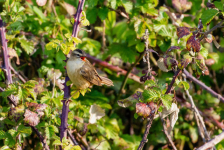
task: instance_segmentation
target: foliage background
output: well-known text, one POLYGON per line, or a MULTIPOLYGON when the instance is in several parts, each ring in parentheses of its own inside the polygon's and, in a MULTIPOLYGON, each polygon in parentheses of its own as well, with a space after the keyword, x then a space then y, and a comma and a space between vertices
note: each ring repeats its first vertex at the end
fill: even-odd
MULTIPOLYGON (((73 18, 79 1, 65 0, 49 0, 45 6, 41 7, 34 0, 20 1, 6 0, 5 2, 1 1, 1 16, 6 26, 6 37, 8 41, 8 47, 15 50, 17 56, 11 59, 11 63, 14 69, 21 73, 25 79, 32 80, 24 85, 14 73, 13 78, 14 84, 8 87, 6 91, 1 93, 0 110, 0 148, 5 149, 13 148, 32 149, 41 149, 42 146, 38 138, 28 125, 24 124, 23 115, 28 106, 26 102, 32 102, 40 104, 46 104, 46 109, 42 110, 44 114, 36 127, 46 139, 48 145, 53 149, 60 144, 59 137, 60 115, 62 107, 63 92, 60 88, 65 75, 65 54, 72 48, 73 42, 79 43, 76 48, 82 49, 89 54, 126 70, 136 61, 140 53, 144 51, 144 41, 140 38, 144 35, 145 29, 149 29, 149 46, 162 56, 170 46, 178 46, 182 48, 177 52, 177 56, 185 46, 187 41, 181 40, 178 44, 178 38, 176 34, 176 28, 166 11, 172 12, 179 16, 184 15, 184 19, 177 18, 177 24, 193 28, 197 27, 200 18, 207 10, 206 6, 207 0, 189 0, 192 4, 188 9, 183 6, 179 8, 174 6, 175 1, 141 0, 134 1, 124 0, 86 0, 84 7, 85 16, 81 27, 92 31, 87 33, 83 28, 79 32, 78 39, 71 39, 73 18), (12 94, 17 95, 19 106, 15 109, 11 109, 6 97, 12 94), (89 21, 90 25, 85 27, 89 21)), ((92 149, 137 149, 144 132, 146 121, 140 117, 134 117, 135 111, 135 106, 124 108, 118 106, 117 100, 126 98, 131 95, 138 89, 145 88, 142 84, 129 79, 122 94, 119 93, 124 77, 118 73, 114 72, 107 68, 95 65, 100 75, 107 75, 114 83, 114 87, 99 87, 95 86, 83 96, 81 95, 70 103, 69 128, 79 133, 92 149), (106 115, 95 124, 87 124, 90 116, 89 109, 92 104, 96 104, 105 110, 106 115)), ((180 109, 179 117, 173 131, 173 140, 178 149, 192 149, 204 144, 198 133, 198 129, 191 110, 185 104, 187 99, 182 88, 175 87, 176 94, 181 100, 176 103, 180 109)), ((224 59, 223 48, 224 44, 223 29, 217 29, 212 34, 221 46, 218 50, 213 44, 203 43, 202 48, 207 59, 213 60, 212 65, 208 65, 209 75, 200 76, 200 80, 220 94, 224 93, 223 78, 223 65, 224 59)), ((212 136, 221 133, 221 129, 214 124, 214 120, 220 122, 224 119, 223 103, 209 94, 194 83, 190 83, 190 92, 194 99, 197 107, 204 113, 204 119, 208 130, 212 136)), ((157 118, 153 122, 145 149, 169 149, 162 128, 161 120, 157 118)), ((169 82, 173 75, 171 71, 167 73, 162 72, 158 67, 156 61, 160 58, 155 54, 151 55, 151 68, 159 75, 155 76, 159 82, 164 85, 169 82)), ((147 64, 142 61, 131 72, 140 77, 144 75, 141 70, 147 69, 147 64)), ((0 86, 6 89, 4 70, 0 69, 0 86)), ((208 28, 217 24, 220 15, 215 15, 208 28)), ((224 141, 216 145, 217 149, 224 149, 224 141)), ((66 146, 70 145, 70 141, 63 141, 66 146)), ((223 12, 223 3, 219 10, 223 12)), ((204 29, 208 27, 203 21, 204 29)), ((192 67, 187 68, 192 73, 192 67)))

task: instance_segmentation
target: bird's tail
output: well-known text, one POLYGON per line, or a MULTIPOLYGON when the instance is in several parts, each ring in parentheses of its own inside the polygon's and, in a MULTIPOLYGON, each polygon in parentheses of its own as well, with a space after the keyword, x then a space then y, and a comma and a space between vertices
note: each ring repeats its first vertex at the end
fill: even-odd
POLYGON ((114 86, 112 81, 109 79, 105 77, 100 76, 100 77, 102 80, 102 82, 101 83, 106 85, 109 86, 114 86))

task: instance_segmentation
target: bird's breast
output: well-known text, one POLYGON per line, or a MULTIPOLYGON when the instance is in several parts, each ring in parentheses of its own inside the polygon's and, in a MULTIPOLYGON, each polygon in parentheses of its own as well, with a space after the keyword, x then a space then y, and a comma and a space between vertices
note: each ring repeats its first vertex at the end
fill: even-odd
POLYGON ((90 81, 89 83, 86 79, 85 80, 82 76, 80 72, 80 68, 84 65, 85 62, 78 61, 74 60, 68 60, 67 63, 66 67, 67 69, 67 73, 70 79, 75 86, 79 89, 85 89, 89 87, 90 85, 90 81))

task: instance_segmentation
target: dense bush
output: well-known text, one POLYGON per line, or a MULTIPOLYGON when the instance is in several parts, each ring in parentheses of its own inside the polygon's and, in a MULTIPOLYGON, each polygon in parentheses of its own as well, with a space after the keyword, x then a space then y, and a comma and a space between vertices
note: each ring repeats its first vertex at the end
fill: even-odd
MULTIPOLYGON (((222 133, 224 116, 223 105, 224 99, 222 95, 224 91, 223 67, 224 59, 223 49, 224 43, 222 24, 224 19, 223 2, 219 1, 210 2, 197 0, 168 0, 164 1, 154 0, 82 0, 78 1, 66 0, 48 0, 45 5, 45 0, 7 0, 1 3, 1 16, 0 25, 1 29, 0 72, 0 146, 2 150, 11 149, 100 149, 104 150, 111 149, 125 149, 130 150, 141 149, 144 145, 144 149, 191 149, 199 147, 217 135, 222 133), (84 50, 88 55, 87 57, 101 76, 106 76, 113 81, 114 86, 110 87, 104 86, 94 86, 90 89, 78 90, 69 81, 65 83, 66 71, 66 57, 69 52, 77 48, 84 50), (71 97, 64 95, 68 90, 71 85, 71 97), (66 103, 70 111, 66 112, 66 103), (78 37, 73 33, 78 31, 78 37)), ((216 149, 224 149, 224 141, 216 145, 216 149)))

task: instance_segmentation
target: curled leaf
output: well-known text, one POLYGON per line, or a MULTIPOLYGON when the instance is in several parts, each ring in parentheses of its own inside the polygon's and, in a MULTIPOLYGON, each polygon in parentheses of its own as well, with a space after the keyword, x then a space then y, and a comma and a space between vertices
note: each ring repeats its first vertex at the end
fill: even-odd
POLYGON ((31 111, 27 109, 26 110, 24 116, 25 118, 24 119, 25 123, 29 124, 31 126, 36 126, 40 121, 39 116, 38 118, 38 114, 36 114, 36 113, 31 111))
POLYGON ((100 119, 104 116, 105 116, 105 110, 103 109, 99 106, 95 104, 93 106, 92 104, 89 111, 90 115, 89 122, 91 124, 97 123, 95 122, 100 119))
POLYGON ((195 35, 191 35, 193 36, 189 37, 188 41, 187 39, 186 47, 188 51, 194 50, 192 51, 196 52, 199 52, 201 47, 199 39, 198 38, 197 40, 195 35))
POLYGON ((190 29, 187 27, 178 27, 177 29, 177 33, 178 39, 179 39, 190 34, 191 34, 190 29))
POLYGON ((178 46, 172 46, 166 51, 167 52, 165 53, 170 52, 175 49, 180 49, 180 47, 178 46))
POLYGON ((141 96, 141 92, 139 92, 137 91, 136 93, 132 95, 125 99, 121 100, 119 100, 117 101, 119 106, 124 107, 128 107, 132 105, 133 103, 138 102, 141 96))
POLYGON ((205 38, 205 40, 209 43, 211 43, 213 40, 212 34, 208 34, 205 38))
POLYGON ((39 104, 30 102, 26 102, 26 105, 29 109, 34 111, 38 113, 39 117, 42 117, 44 115, 44 111, 47 107, 47 105, 45 104, 39 104))
POLYGON ((157 62, 158 66, 162 71, 167 72, 169 71, 167 67, 167 65, 165 65, 164 58, 160 57, 162 58, 159 58, 157 62))

